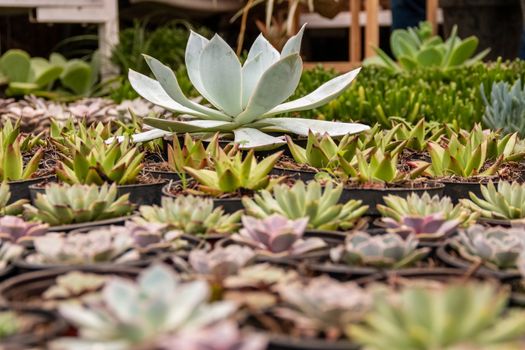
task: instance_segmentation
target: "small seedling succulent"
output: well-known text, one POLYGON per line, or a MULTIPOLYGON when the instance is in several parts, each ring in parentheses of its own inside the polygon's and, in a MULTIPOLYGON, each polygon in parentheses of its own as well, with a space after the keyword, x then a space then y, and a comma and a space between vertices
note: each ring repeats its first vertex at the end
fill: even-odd
POLYGON ((168 337, 158 343, 156 349, 163 350, 183 349, 194 350, 263 350, 267 349, 267 341, 264 336, 256 334, 243 334, 235 323, 230 321, 223 321, 216 324, 202 329, 186 331, 176 335, 168 337))
POLYGON ((395 127, 395 134, 394 139, 398 141, 406 141, 406 147, 412 150, 421 152, 425 150, 428 141, 437 141, 444 131, 440 124, 435 122, 427 122, 423 117, 417 124, 413 125, 401 118, 390 118, 393 119, 393 130, 395 127))
POLYGON ((286 136, 288 147, 295 161, 300 164, 304 164, 319 169, 327 168, 334 169, 339 166, 338 155, 344 157, 347 161, 351 161, 354 157, 358 143, 358 137, 354 135, 347 135, 337 142, 327 134, 319 136, 310 131, 308 135, 306 149, 294 143, 290 137, 286 136))
POLYGON ((320 183, 313 181, 306 184, 301 181, 297 181, 291 188, 286 185, 278 185, 273 188, 273 193, 264 190, 255 194, 253 199, 246 197, 242 199, 243 204, 248 214, 255 217, 264 218, 276 213, 286 217, 292 220, 308 217, 308 228, 327 230, 347 229, 352 227, 355 223, 367 210, 369 206, 361 206, 362 201, 358 200, 350 200, 344 204, 338 204, 340 198, 343 190, 342 184, 335 187, 330 181, 323 189, 320 183))
POLYGON ((64 234, 58 233, 50 233, 44 236, 36 237, 34 241, 35 252, 29 255, 24 259, 29 263, 41 265, 54 264, 62 264, 74 265, 99 263, 122 262, 138 259, 138 255, 135 251, 131 250, 133 246, 133 239, 129 233, 117 229, 115 230, 102 228, 85 233, 64 234))
POLYGON ((139 151, 138 147, 131 147, 128 138, 121 142, 115 142, 108 144, 102 140, 97 140, 91 147, 81 140, 77 140, 74 148, 70 151, 70 154, 63 154, 63 158, 56 172, 58 178, 65 183, 74 184, 92 184, 101 185, 106 182, 113 183, 120 185, 132 184, 136 182, 139 174, 143 167, 142 161, 144 157, 144 152, 139 151))
POLYGON ((367 152, 357 151, 356 156, 356 164, 347 161, 340 155, 339 159, 344 176, 360 183, 393 183, 417 178, 431 165, 425 164, 416 167, 411 172, 406 173, 398 169, 398 155, 391 152, 385 152, 379 148, 375 148, 367 152))
POLYGON ((229 245, 225 247, 217 247, 211 251, 199 249, 191 251, 189 255, 189 262, 194 271, 203 275, 207 275, 217 280, 222 280, 228 276, 236 274, 239 270, 251 262, 255 256, 254 251, 249 247, 237 245, 229 245))
POLYGON ((270 180, 269 173, 283 152, 278 152, 265 158, 261 162, 257 162, 252 149, 242 160, 242 153, 238 152, 232 157, 228 156, 223 152, 219 152, 218 156, 211 159, 215 167, 215 170, 203 169, 194 169, 187 166, 183 169, 198 182, 200 191, 214 196, 218 196, 225 193, 231 193, 240 190, 249 190, 254 191, 267 188, 273 183, 270 180))
POLYGON ((421 196, 413 192, 406 197, 391 195, 383 196, 384 205, 379 204, 377 207, 382 216, 391 218, 397 221, 401 221, 402 217, 407 216, 425 216, 437 213, 442 213, 447 220, 458 220, 462 226, 468 226, 476 221, 479 214, 461 205, 454 205, 449 197, 440 197, 437 195, 431 196, 425 191, 421 196))
POLYGON ((310 238, 305 240, 302 238, 308 222, 308 218, 304 218, 296 220, 291 220, 278 214, 274 214, 262 219, 258 219, 248 216, 243 216, 242 219, 243 228, 236 234, 232 235, 232 239, 236 241, 252 247, 259 252, 270 254, 279 254, 283 255, 296 256, 325 247, 326 243, 321 238, 310 238))
POLYGON ((298 281, 279 284, 276 289, 286 306, 275 311, 277 315, 293 322, 298 328, 323 332, 329 337, 337 337, 342 334, 348 325, 361 321, 370 308, 372 299, 369 293, 353 282, 340 282, 325 276, 321 276, 312 279, 305 283, 298 281))
POLYGON ((447 237, 456 230, 460 223, 459 221, 454 219, 450 220, 445 219, 443 213, 440 212, 423 216, 403 216, 399 222, 391 218, 383 218, 382 221, 385 225, 388 231, 400 234, 402 236, 407 236, 414 233, 419 240, 430 241, 440 240, 447 237))
POLYGON ((116 277, 106 283, 102 291, 102 300, 84 305, 71 303, 59 307, 60 314, 79 329, 79 338, 61 338, 52 344, 51 349, 78 349, 87 346, 109 349, 127 349, 139 347, 151 348, 152 344, 162 337, 172 334, 176 335, 188 330, 195 331, 225 319, 235 310, 235 305, 228 302, 208 303, 210 289, 207 283, 201 280, 182 283, 168 267, 161 265, 154 265, 141 273, 136 283, 116 277))
POLYGON ((284 284, 298 278, 297 272, 292 270, 284 270, 284 269, 268 263, 261 263, 259 264, 249 265, 240 269, 236 275, 228 276, 224 281, 224 287, 233 289, 241 288, 268 288, 282 282, 284 284))
POLYGON ((395 233, 389 233, 373 236, 365 232, 357 231, 349 235, 345 240, 344 244, 335 248, 331 249, 330 254, 332 261, 347 264, 353 266, 369 266, 383 268, 400 268, 412 265, 426 256, 431 249, 425 248, 418 249, 418 239, 412 234, 404 238, 395 233))
POLYGON ((8 204, 11 197, 10 189, 7 182, 3 182, 0 186, 0 215, 20 215, 23 211, 23 205, 28 203, 29 201, 25 199, 20 199, 13 203, 8 204))
POLYGON ((484 227, 480 225, 475 225, 467 229, 460 231, 458 237, 452 241, 452 246, 465 258, 471 261, 482 261, 487 265, 495 269, 509 269, 516 268, 521 254, 525 251, 525 233, 522 229, 514 228, 492 227, 484 227))
POLYGON ((17 333, 23 326, 23 321, 19 317, 14 311, 0 311, 0 340, 7 338, 17 333))
POLYGON ((105 184, 99 187, 95 185, 62 185, 51 183, 45 190, 44 194, 38 193, 33 205, 25 204, 25 209, 24 216, 32 220, 38 220, 47 223, 52 226, 75 223, 88 222, 124 216, 128 214, 133 210, 133 206, 128 199, 130 195, 126 194, 117 198, 117 189, 115 184, 111 185, 105 184))
POLYGON ((425 350, 436 349, 522 349, 522 336, 525 331, 525 312, 516 310, 505 310, 508 303, 508 292, 490 283, 470 283, 465 284, 445 284, 432 288, 417 285, 405 288, 399 295, 392 297, 381 296, 375 300, 373 309, 365 318, 365 322, 360 325, 349 325, 348 330, 349 337, 365 348, 380 350, 404 350, 410 348, 425 350))
POLYGON ((490 181, 486 186, 480 185, 481 192, 483 198, 480 198, 471 192, 469 195, 472 200, 464 199, 460 200, 462 205, 474 211, 479 213, 482 217, 487 218, 510 220, 525 219, 525 185, 514 182, 510 183, 505 181, 499 181, 497 187, 490 181))
POLYGON ((105 283, 109 280, 110 276, 100 274, 88 273, 77 271, 71 271, 56 278, 55 283, 42 294, 43 299, 48 300, 54 300, 69 301, 81 297, 89 295, 98 291, 103 287, 105 283))
POLYGON ((173 198, 163 197, 161 201, 161 206, 156 205, 152 206, 143 205, 139 207, 142 220, 147 222, 164 224, 168 225, 170 229, 177 230, 187 234, 196 235, 200 235, 218 233, 224 234, 234 232, 238 229, 242 212, 240 211, 230 214, 225 214, 222 208, 214 208, 212 199, 189 195, 173 198))
POLYGON ((5 240, 16 243, 22 243, 27 241, 31 241, 35 237, 42 236, 47 232, 48 226, 47 224, 44 224, 32 222, 26 222, 21 218, 14 216, 5 216, 0 218, 0 239, 5 240))

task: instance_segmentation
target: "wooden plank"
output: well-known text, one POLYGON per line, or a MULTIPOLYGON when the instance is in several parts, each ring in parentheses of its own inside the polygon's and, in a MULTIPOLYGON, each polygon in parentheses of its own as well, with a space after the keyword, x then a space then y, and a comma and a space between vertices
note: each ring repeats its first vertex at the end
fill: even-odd
POLYGON ((354 63, 360 62, 362 58, 362 54, 361 31, 361 26, 359 22, 359 19, 361 7, 361 0, 350 0, 350 10, 351 16, 350 20, 349 47, 349 60, 354 63))
POLYGON ((348 62, 344 61, 340 62, 334 61, 329 61, 325 62, 305 62, 303 66, 305 70, 313 69, 314 68, 319 65, 321 65, 325 68, 329 69, 333 69, 341 73, 345 73, 360 66, 360 64, 358 63, 348 62))
POLYGON ((379 0, 366 0, 366 4, 367 20, 365 32, 365 57, 368 58, 374 56, 375 54, 373 47, 379 47, 379 25, 378 21, 379 5, 379 0))
POLYGON ((0 0, 0 7, 4 7, 23 8, 27 7, 32 8, 41 7, 72 6, 102 6, 104 0, 0 0))
POLYGON ((426 3, 427 10, 426 11, 426 15, 427 21, 431 22, 433 34, 437 34, 438 16, 438 0, 427 0, 426 3))
POLYGON ((110 14, 108 14, 104 7, 73 7, 75 8, 67 7, 44 7, 36 9, 36 21, 43 23, 101 23, 105 22, 110 18, 110 14))

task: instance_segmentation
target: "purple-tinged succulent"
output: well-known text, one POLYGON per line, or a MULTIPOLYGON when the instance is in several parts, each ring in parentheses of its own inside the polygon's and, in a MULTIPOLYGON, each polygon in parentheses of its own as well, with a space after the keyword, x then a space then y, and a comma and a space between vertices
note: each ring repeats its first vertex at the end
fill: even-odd
POLYGON ((321 276, 304 283, 297 281, 279 284, 276 289, 287 306, 276 310, 277 315, 294 323, 298 329, 307 334, 322 332, 333 335, 342 334, 349 324, 361 321, 372 305, 372 297, 370 293, 353 282, 340 282, 325 276, 321 276))
POLYGON ((203 250, 193 250, 189 255, 189 262, 191 266, 197 273, 211 276, 218 280, 222 280, 228 276, 236 274, 239 270, 250 262, 255 256, 254 251, 249 247, 237 245, 231 245, 224 247, 218 247, 211 251, 203 250))
POLYGON ((135 248, 143 252, 158 249, 171 249, 176 250, 187 244, 185 240, 178 239, 184 234, 180 231, 174 231, 169 229, 167 224, 129 221, 126 221, 124 229, 130 234, 133 239, 135 248))
POLYGON ((25 241, 30 241, 35 237, 44 235, 46 233, 49 226, 47 224, 43 224, 36 222, 29 222, 25 221, 21 218, 14 216, 5 216, 0 219, 0 239, 6 240, 17 243, 22 243, 25 241))
POLYGON ((330 250, 330 258, 335 262, 340 262, 352 265, 399 268, 411 265, 425 257, 429 252, 429 248, 417 249, 419 241, 413 233, 404 238, 395 233, 388 233, 380 235, 371 235, 365 232, 357 231, 347 236, 344 244, 330 250))
POLYGON ((267 347, 267 341, 264 336, 253 334, 244 334, 239 330, 237 325, 231 321, 222 321, 212 326, 200 329, 182 332, 173 336, 167 338, 160 341, 158 346, 159 350, 171 350, 175 349, 192 350, 265 350, 267 347))
POLYGON ((308 219, 304 218, 296 220, 290 220, 285 217, 278 214, 274 214, 263 219, 258 219, 248 216, 242 216, 243 228, 236 234, 232 235, 233 240, 246 244, 261 252, 273 254, 290 255, 299 255, 314 250, 322 248, 326 246, 325 242, 318 238, 310 238, 305 240, 302 238, 308 223, 308 219))
POLYGON ((433 241, 442 239, 448 236, 454 232, 460 224, 460 221, 455 219, 451 220, 448 220, 444 218, 443 214, 438 212, 424 216, 403 216, 399 222, 391 218, 383 218, 382 221, 385 224, 388 231, 397 233, 403 236, 407 236, 414 233, 418 239, 424 241, 433 241))

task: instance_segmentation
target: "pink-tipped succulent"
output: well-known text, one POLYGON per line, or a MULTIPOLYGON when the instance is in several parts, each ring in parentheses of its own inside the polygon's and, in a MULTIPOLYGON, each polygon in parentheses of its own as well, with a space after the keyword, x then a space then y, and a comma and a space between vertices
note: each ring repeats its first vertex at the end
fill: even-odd
POLYGON ((383 218, 382 221, 385 224, 388 231, 397 233, 404 237, 413 234, 420 240, 429 241, 439 240, 448 236, 456 230, 460 223, 458 220, 447 220, 442 213, 435 213, 424 216, 403 216, 399 222, 391 218, 383 218))
POLYGON ((133 239, 135 248, 141 251, 147 251, 159 249, 172 249, 176 250, 187 243, 179 239, 183 233, 179 231, 168 230, 168 224, 128 221, 125 224, 125 230, 130 234, 133 239))
POLYGON ((250 246, 257 250, 265 253, 287 255, 299 255, 307 252, 325 247, 327 245, 319 238, 302 239, 303 235, 308 223, 308 219, 304 218, 296 220, 290 220, 285 217, 278 214, 274 214, 263 219, 258 219, 248 216, 243 216, 242 221, 243 227, 238 234, 233 234, 232 239, 250 246))
POLYGON ((44 235, 47 232, 48 226, 47 224, 43 224, 36 222, 29 222, 25 221, 21 218, 14 216, 5 216, 0 219, 0 239, 6 240, 17 243, 22 243, 25 241, 29 241, 36 237, 44 235))
POLYGON ((230 245, 223 248, 219 246, 210 252, 202 249, 192 251, 189 256, 189 262, 191 266, 197 273, 207 275, 219 280, 235 274, 243 267, 247 265, 255 256, 254 251, 249 247, 237 245, 230 245))
POLYGON ((212 326, 180 333, 162 340, 158 349, 165 350, 177 349, 192 350, 263 350, 267 348, 267 340, 263 336, 255 334, 243 334, 233 322, 229 321, 222 321, 212 326))

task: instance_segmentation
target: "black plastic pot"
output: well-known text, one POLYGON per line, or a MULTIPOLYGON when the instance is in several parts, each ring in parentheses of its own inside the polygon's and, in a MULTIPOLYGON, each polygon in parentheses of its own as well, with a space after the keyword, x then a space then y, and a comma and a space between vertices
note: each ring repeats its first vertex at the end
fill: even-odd
POLYGON ((3 338, 0 342, 0 348, 6 350, 18 350, 34 348, 44 346, 45 342, 53 339, 63 334, 67 330, 68 326, 64 319, 61 318, 54 312, 37 308, 23 307, 12 308, 10 307, 2 306, 0 309, 3 312, 8 311, 13 312, 20 317, 30 317, 35 322, 32 329, 28 330, 25 332, 16 334, 3 338))
POLYGON ((282 176, 286 176, 297 180, 301 180, 304 182, 308 182, 314 180, 317 173, 313 171, 309 171, 289 169, 284 168, 280 167, 274 167, 271 172, 270 174, 273 175, 282 176))
POLYGON ((318 339, 299 339, 287 336, 281 335, 267 334, 269 341, 268 350, 342 350, 356 350, 361 348, 358 345, 347 341, 330 341, 318 339))
POLYGON ((158 178, 164 179, 169 181, 171 180, 175 181, 179 181, 181 179, 179 175, 179 173, 170 171, 147 170, 147 172, 153 176, 153 177, 158 178))
MULTIPOLYGON (((491 226, 496 226, 511 227, 514 220, 495 219, 489 218, 485 218, 481 217, 477 219, 478 223, 491 226)), ((521 220, 517 220, 515 221, 519 221, 521 220)))
POLYGON ((10 199, 8 204, 13 203, 21 199, 25 199, 32 200, 32 196, 31 196, 29 187, 38 183, 44 182, 51 181, 55 179, 55 175, 48 175, 50 176, 39 177, 31 179, 26 180, 22 180, 12 181, 8 182, 11 195, 10 199))
MULTIPOLYGON (((59 276, 63 275, 73 270, 70 268, 56 268, 45 270, 36 271, 20 274, 8 279, 0 284, 0 302, 14 307, 22 307, 26 306, 39 297, 51 286, 55 283, 55 279, 59 276)), ((140 269, 134 267, 118 265, 107 265, 103 266, 93 265, 86 265, 84 266, 77 266, 74 270, 89 273, 104 275, 114 275, 124 277, 134 278, 140 273, 140 269)))
POLYGON ((494 60, 501 56, 505 59, 513 59, 517 57, 522 29, 522 16, 520 0, 440 0, 439 3, 443 11, 444 21, 444 29, 446 36, 449 36, 454 25, 458 26, 458 37, 465 38, 472 35, 478 37, 479 41, 478 52, 488 48, 492 49, 486 59, 494 60))
MULTIPOLYGON (((141 184, 121 185, 117 186, 117 196, 121 196, 129 193, 129 200, 136 205, 147 205, 160 204, 162 195, 162 187, 166 184, 167 180, 160 180, 157 183, 141 184)), ((29 188, 31 201, 34 201, 37 193, 45 193, 45 187, 34 184, 33 183, 29 188)))
POLYGON ((341 203, 345 203, 352 199, 357 200, 361 200, 363 205, 369 205, 366 215, 377 216, 380 214, 376 207, 379 203, 384 205, 383 197, 389 195, 394 195, 402 197, 406 197, 412 193, 416 193, 420 195, 427 191, 432 196, 436 195, 441 196, 443 193, 444 185, 439 183, 427 183, 428 187, 422 188, 344 188, 339 201, 341 203))
MULTIPOLYGON (((221 207, 224 209, 225 213, 233 213, 239 210, 243 210, 244 208, 241 198, 222 198, 206 197, 212 199, 214 204, 214 208, 221 207)), ((171 187, 174 186, 180 185, 180 181, 175 182, 171 182, 163 186, 162 191, 162 195, 173 198, 178 197, 170 192, 171 187)))
POLYGON ((443 195, 450 197, 453 203, 456 204, 459 202, 459 199, 470 199, 469 193, 471 192, 477 196, 482 198, 481 189, 480 185, 485 185, 487 182, 455 182, 443 180, 439 182, 444 184, 443 195))
MULTIPOLYGON (((454 254, 455 251, 450 244, 446 244, 437 249, 437 257, 444 263, 449 266, 464 269, 470 269, 473 267, 474 263, 465 259, 458 254, 454 254)), ((495 270, 482 265, 477 270, 475 273, 485 276, 490 276, 496 279, 504 281, 512 280, 521 278, 521 273, 517 270, 495 270)))

